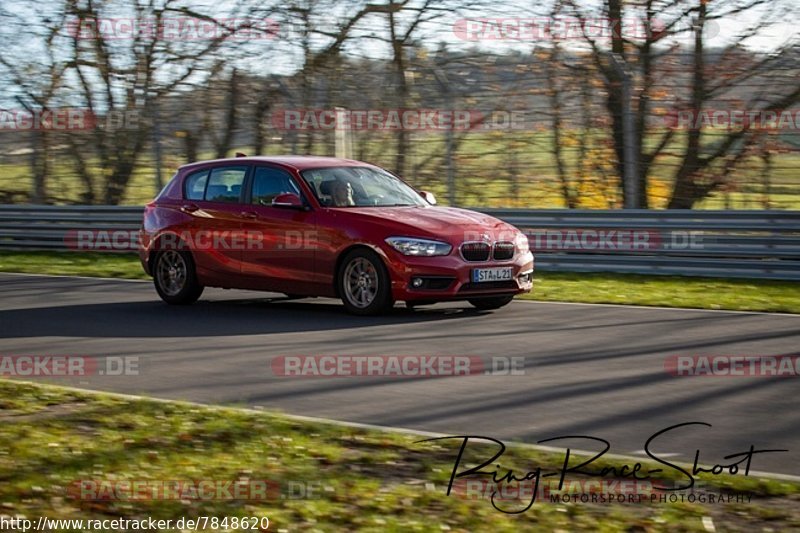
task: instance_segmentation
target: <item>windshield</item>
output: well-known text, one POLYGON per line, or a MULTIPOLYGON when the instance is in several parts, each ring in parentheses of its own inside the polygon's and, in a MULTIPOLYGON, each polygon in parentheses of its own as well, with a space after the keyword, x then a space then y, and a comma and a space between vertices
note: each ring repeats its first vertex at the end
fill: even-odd
POLYGON ((421 206, 426 204, 420 195, 401 180, 381 169, 370 167, 330 167, 332 168, 311 169, 301 172, 302 177, 314 192, 321 205, 331 207, 369 207, 392 206, 421 206))

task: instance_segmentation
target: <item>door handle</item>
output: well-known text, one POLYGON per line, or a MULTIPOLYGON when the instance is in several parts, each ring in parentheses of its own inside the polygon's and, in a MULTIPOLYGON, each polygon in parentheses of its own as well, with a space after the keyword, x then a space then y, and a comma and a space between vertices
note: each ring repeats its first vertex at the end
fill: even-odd
POLYGON ((257 213, 251 212, 241 212, 240 215, 242 218, 249 219, 257 219, 258 217, 257 213))
POLYGON ((198 210, 199 209, 197 205, 193 204, 185 204, 181 206, 180 210, 185 213, 192 213, 198 210))

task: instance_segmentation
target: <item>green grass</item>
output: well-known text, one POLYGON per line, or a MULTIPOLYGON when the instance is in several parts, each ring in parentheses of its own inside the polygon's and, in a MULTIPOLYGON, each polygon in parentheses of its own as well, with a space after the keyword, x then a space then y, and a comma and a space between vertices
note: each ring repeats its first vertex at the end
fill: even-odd
POLYGON ((570 273, 536 272, 533 292, 521 298, 545 301, 628 304, 635 305, 773 312, 800 313, 800 283, 788 281, 667 276, 657 276, 605 273, 570 273))
MULTIPOLYGON (((533 292, 521 298, 545 301, 600 303, 774 312, 800 313, 800 283, 785 281, 666 276, 654 276, 606 273, 570 273, 536 272, 533 292)), ((84 252, 7 252, 0 255, 0 272, 13 272, 148 279, 136 256, 127 254, 84 252)))
POLYGON ((96 277, 107 277, 131 279, 148 279, 137 256, 133 254, 86 252, 37 252, 3 252, 0 256, 0 272, 13 272, 39 274, 86 276, 96 277))
MULTIPOLYGON (((704 517, 722 531, 750 531, 759 526, 783 531, 800 528, 800 508, 796 505, 800 484, 740 476, 701 477, 699 482, 708 493, 751 493, 750 504, 653 503, 625 504, 556 503, 546 499, 537 501, 527 512, 517 515, 499 513, 486 499, 445 494, 458 443, 419 443, 417 436, 300 421, 277 414, 126 398, 0 379, 0 500, 4 516, 99 519, 152 517, 156 519, 238 516, 269 517, 271 531, 667 531, 703 531, 704 517), (72 488, 80 479, 107 487, 117 482, 264 480, 273 488, 262 498, 246 501, 226 498, 212 500, 155 498, 149 500, 112 497, 91 501, 72 488), (312 497, 303 497, 299 486, 313 488, 312 497)), ((522 474, 539 466, 546 472, 558 470, 564 455, 512 446, 497 462, 522 474)), ((490 450, 470 445, 461 464, 473 464, 490 450)), ((585 479, 568 473, 569 481, 585 479)), ((506 508, 523 503, 502 502, 506 508)))

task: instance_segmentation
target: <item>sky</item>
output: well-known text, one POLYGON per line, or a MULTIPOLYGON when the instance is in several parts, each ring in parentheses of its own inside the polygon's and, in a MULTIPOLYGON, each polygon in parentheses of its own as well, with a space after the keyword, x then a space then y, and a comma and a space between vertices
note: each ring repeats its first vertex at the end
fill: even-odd
MULTIPOLYGON (((468 19, 474 24, 483 24, 487 31, 473 32, 473 36, 486 37, 490 35, 489 28, 495 27, 498 19, 514 23, 515 19, 536 20, 538 25, 548 20, 549 2, 536 2, 529 0, 511 0, 501 4, 484 0, 468 0, 482 2, 482 8, 464 8, 463 3, 452 0, 441 0, 440 5, 447 2, 462 6, 447 13, 439 19, 425 24, 419 32, 419 42, 430 49, 435 49, 445 42, 452 50, 472 48, 499 55, 512 50, 530 52, 536 48, 551 46, 551 39, 532 38, 519 41, 490 39, 465 40, 463 30, 468 19)), ((772 0, 767 5, 723 20, 709 22, 706 34, 708 47, 721 47, 729 43, 763 16, 773 16, 776 22, 745 42, 749 48, 760 51, 770 51, 790 40, 799 43, 798 32, 800 25, 800 0, 772 0), (783 6, 789 12, 779 12, 775 6, 783 6)), ((302 63, 300 28, 282 23, 277 38, 247 43, 231 57, 231 63, 253 74, 289 74, 297 70, 302 63)), ((47 58, 42 45, 23 41, 20 29, 34 24, 40 17, 53 16, 64 0, 41 0, 36 3, 20 0, 2 0, 0 7, 0 52, 13 50, 26 60, 32 57, 47 58)), ((388 43, 372 37, 386 35, 386 18, 382 15, 373 15, 360 23, 352 34, 360 38, 346 44, 344 51, 349 57, 389 58, 388 43)), ((338 21, 351 14, 350 5, 332 0, 322 0, 325 7, 315 21, 320 27, 334 29, 338 21)), ((235 12, 237 0, 182 0, 184 4, 197 11, 223 17, 235 12)), ((581 48, 586 45, 575 30, 561 44, 566 48, 581 48)), ((710 5, 728 9, 736 2, 753 0, 711 0, 710 5)), ((588 0, 580 4, 586 11, 599 8, 601 0, 588 0)), ((688 47, 691 43, 691 33, 686 31, 678 40, 688 47)), ((657 20, 670 20, 669 12, 657 15, 657 20)), ((602 21, 602 16, 595 15, 596 21, 602 21)), ((127 5, 123 0, 118 5, 127 5)))

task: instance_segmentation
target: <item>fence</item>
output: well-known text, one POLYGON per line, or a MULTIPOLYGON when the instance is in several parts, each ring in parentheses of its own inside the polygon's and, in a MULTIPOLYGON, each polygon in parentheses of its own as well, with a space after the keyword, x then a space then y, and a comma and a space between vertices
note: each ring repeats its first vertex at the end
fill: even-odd
MULTIPOLYGON (((792 211, 588 210, 481 209, 485 212, 517 226, 527 234, 536 258, 536 269, 543 271, 606 272, 800 280, 800 212, 792 211)), ((66 250, 71 249, 69 236, 83 230, 136 231, 141 223, 142 207, 0 205, 0 250, 66 250)))

